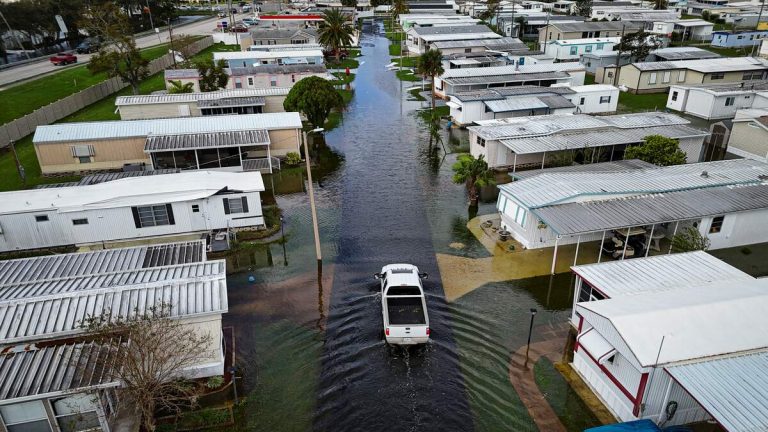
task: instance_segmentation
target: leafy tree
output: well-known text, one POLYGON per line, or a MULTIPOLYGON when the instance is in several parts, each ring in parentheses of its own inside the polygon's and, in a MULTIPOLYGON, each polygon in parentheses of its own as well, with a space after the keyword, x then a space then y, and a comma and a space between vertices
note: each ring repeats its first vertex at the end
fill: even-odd
POLYGON ((214 63, 212 59, 208 58, 197 62, 196 63, 196 67, 200 76, 199 83, 200 91, 205 92, 216 91, 226 87, 229 77, 226 71, 227 65, 224 60, 220 60, 214 63))
POLYGON ((399 15, 409 13, 409 9, 408 5, 407 0, 392 0, 392 5, 391 12, 393 19, 393 21, 397 19, 399 15))
POLYGON ((677 165, 686 163, 686 154, 680 149, 678 140, 669 138, 659 135, 645 136, 643 144, 636 146, 628 147, 625 151, 624 155, 625 159, 639 159, 658 166, 664 166, 677 165))
POLYGON ((625 34, 617 45, 614 46, 614 50, 618 52, 618 58, 621 58, 621 53, 630 53, 631 61, 641 61, 647 57, 651 51, 658 49, 662 46, 662 42, 656 35, 648 33, 641 29, 637 32, 625 34))
POLYGON ((356 8, 357 6, 357 0, 342 0, 341 2, 342 6, 347 7, 351 7, 356 8))
POLYGON ((656 10, 666 10, 668 5, 668 1, 666 0, 653 0, 654 8, 656 10))
POLYGON ((104 42, 98 52, 93 55, 87 67, 93 73, 105 72, 111 77, 118 77, 124 82, 130 85, 134 94, 139 94, 139 83, 149 76, 148 62, 141 54, 137 47, 131 31, 130 23, 124 12, 113 3, 109 2, 92 6, 85 14, 81 22, 91 35, 99 36, 104 42))
POLYGON ((303 114, 314 128, 322 127, 332 110, 342 108, 344 104, 342 97, 334 88, 330 82, 320 77, 313 76, 302 79, 293 85, 283 104, 286 112, 299 112, 303 114))
POLYGON ((123 384, 118 390, 125 398, 135 404, 143 429, 150 432, 155 430, 155 412, 160 409, 176 413, 185 407, 192 405, 197 392, 194 385, 183 376, 185 370, 206 360, 210 355, 213 334, 199 333, 177 319, 172 319, 169 305, 162 305, 143 312, 136 310, 128 316, 118 315, 109 313, 86 319, 82 324, 90 339, 109 352, 101 366, 117 381, 123 384))
POLYGON ((489 23, 493 23, 494 18, 498 12, 499 6, 499 0, 488 0, 486 4, 486 10, 479 14, 478 18, 489 23))
POLYGON ((184 83, 180 80, 169 80, 170 87, 167 91, 172 94, 187 93, 192 93, 194 90, 194 85, 192 82, 184 83))
POLYGON ((179 55, 183 59, 181 63, 176 66, 179 67, 185 67, 189 62, 189 61, 195 54, 192 50, 194 42, 196 41, 196 37, 189 35, 179 34, 173 36, 170 40, 170 49, 179 55))
POLYGON ((442 63, 442 54, 440 50, 434 49, 430 49, 419 56, 416 62, 416 72, 426 79, 426 78, 430 78, 432 83, 431 88, 431 106, 433 111, 435 108, 434 78, 443 74, 444 70, 442 63))
POLYGON ((455 184, 465 184, 469 195, 470 202, 470 206, 477 206, 479 197, 479 188, 495 184, 494 175, 493 171, 489 168, 487 163, 482 155, 476 158, 469 154, 463 154, 458 157, 457 161, 452 167, 454 174, 452 179, 455 184))
POLYGON ((591 16, 592 8, 592 0, 577 0, 574 6, 576 15, 589 18, 591 16))
POLYGON ((351 25, 350 16, 341 12, 339 8, 333 8, 324 12, 324 21, 322 22, 318 31, 319 37, 319 43, 323 45, 327 49, 333 52, 337 63, 340 62, 341 48, 352 45, 354 30, 351 25))
POLYGON ((687 252, 703 250, 707 250, 710 245, 710 240, 701 234, 699 230, 695 227, 688 227, 681 232, 676 234, 672 239, 672 250, 675 252, 687 252))

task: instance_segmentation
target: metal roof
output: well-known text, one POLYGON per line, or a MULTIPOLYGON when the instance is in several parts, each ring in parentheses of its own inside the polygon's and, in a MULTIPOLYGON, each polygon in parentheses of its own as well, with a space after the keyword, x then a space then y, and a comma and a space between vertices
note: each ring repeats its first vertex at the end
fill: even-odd
MULTIPOLYGON (((542 72, 524 73, 520 73, 483 76, 473 76, 450 78, 444 78, 443 81, 450 85, 483 84, 510 82, 522 82, 548 80, 564 79, 570 76, 564 72, 542 72)), ((472 69, 489 69, 487 68, 469 68, 472 69)))
POLYGON ((647 10, 643 11, 621 10, 614 10, 609 12, 615 17, 617 17, 624 22, 632 21, 639 22, 648 22, 665 20, 678 18, 677 12, 668 10, 647 10))
POLYGON ((225 265, 224 260, 138 271, 133 274, 96 276, 87 276, 80 279, 44 281, 11 288, 8 293, 15 298, 0 300, 0 338, 5 343, 17 343, 27 341, 53 338, 82 333, 82 323, 89 317, 110 314, 116 317, 128 317, 144 314, 154 307, 170 305, 170 317, 179 317, 223 313, 228 310, 225 265))
POLYGON ((590 232, 598 230, 617 213, 616 208, 634 203, 636 214, 628 216, 636 220, 650 220, 644 223, 634 223, 632 219, 618 225, 608 224, 608 228, 645 225, 662 215, 661 222, 688 219, 689 208, 697 213, 703 210, 715 210, 714 214, 727 208, 752 209, 754 204, 762 206, 759 202, 768 199, 768 187, 761 186, 727 189, 716 189, 726 186, 753 184, 762 181, 759 177, 768 175, 768 163, 744 159, 733 159, 618 172, 564 172, 538 175, 524 180, 500 185, 499 189, 526 207, 548 215, 552 221, 561 220, 568 229, 556 232, 563 234, 574 232, 570 225, 599 227, 578 232, 590 232), (692 202, 687 194, 671 195, 685 190, 701 199, 710 198, 715 201, 692 202), (668 207, 659 207, 656 214, 651 207, 646 211, 641 209, 652 206, 651 202, 664 202, 668 207), (577 198, 582 202, 563 204, 568 201, 577 198), (622 199, 614 197, 622 195, 631 197, 622 199), (694 192, 694 190, 708 191, 712 192, 694 192), (588 196, 594 201, 585 201, 588 196))
POLYGON ((683 125, 662 126, 639 127, 624 129, 618 129, 614 127, 557 132, 541 136, 535 136, 513 139, 500 139, 501 144, 508 148, 513 152, 520 155, 567 150, 641 143, 648 135, 659 135, 676 139, 695 137, 706 137, 710 133, 683 125))
POLYGON ((613 172, 635 170, 640 169, 655 168, 656 166, 647 162, 637 159, 621 160, 607 162, 591 163, 541 169, 518 171, 509 174, 514 180, 522 180, 546 173, 575 172, 613 172))
POLYGON ((761 91, 768 91, 768 81, 764 80, 759 81, 750 81, 734 83, 720 84, 707 84, 685 85, 676 85, 670 86, 692 90, 700 90, 715 94, 726 94, 730 93, 741 94, 751 93, 761 91))
POLYGON ((126 96, 118 96, 115 103, 116 106, 138 105, 171 103, 190 103, 208 101, 213 101, 256 97, 283 96, 289 94, 290 88, 282 87, 266 87, 268 88, 224 90, 212 92, 202 92, 171 94, 161 94, 126 96))
POLYGON ((696 47, 669 47, 655 50, 650 52, 650 55, 669 61, 676 60, 703 59, 716 58, 722 57, 719 54, 696 47))
POLYGON ((182 79, 195 79, 199 78, 199 71, 196 69, 166 69, 164 72, 164 77, 165 81, 171 80, 182 79))
MULTIPOLYGON (((754 279, 717 282, 701 286, 646 293, 641 295, 625 296, 597 301, 576 303, 576 311, 590 324, 597 323, 596 328, 605 336, 603 331, 612 327, 629 350, 621 353, 625 356, 634 357, 640 366, 649 367, 685 361, 702 360, 707 357, 768 348, 768 316, 765 312, 768 307, 768 279, 754 279), (662 336, 665 341, 660 349, 662 336)), ((615 337, 610 339, 614 343, 615 337)))
POLYGON ((224 191, 262 192, 265 190, 261 174, 257 172, 236 172, 189 170, 176 174, 169 174, 174 177, 160 183, 150 176, 124 178, 104 183, 84 186, 4 192, 0 194, 0 214, 11 214, 37 211, 62 213, 89 210, 182 202, 207 198, 224 191))
POLYGON ((203 134, 170 135, 156 136, 149 136, 146 141, 144 151, 149 153, 154 152, 197 149, 247 146, 260 145, 270 145, 269 133, 265 130, 249 130, 247 131, 241 131, 203 134))
POLYGON ((23 398, 43 394, 58 394, 91 387, 119 386, 105 366, 109 363, 113 344, 102 345, 92 342, 79 342, 44 346, 7 354, 0 355, 0 404, 12 403, 14 399, 23 398))
POLYGON ((205 242, 201 240, 192 241, 111 249, 6 260, 0 261, 0 287, 8 285, 47 280, 125 271, 180 264, 205 262, 205 242))
POLYGON ((561 235, 574 235, 629 227, 649 225, 667 222, 697 219, 704 217, 768 208, 768 184, 763 183, 740 186, 722 186, 662 193, 637 194, 630 197, 546 206, 531 210, 554 231, 561 235))
POLYGON ((572 94, 576 92, 570 87, 552 87, 530 86, 516 86, 512 87, 493 88, 478 90, 474 90, 454 93, 450 95, 451 99, 457 99, 463 102, 493 100, 499 100, 509 96, 528 95, 555 95, 572 94))
POLYGON ((307 43, 303 44, 286 44, 264 45, 251 45, 247 50, 254 51, 275 51, 298 50, 305 50, 322 49, 322 45, 317 43, 307 43))
POLYGON ((711 283, 754 279, 753 277, 703 251, 681 253, 576 266, 570 267, 573 271, 608 298, 615 298, 620 296, 641 294, 647 292, 701 286, 711 283))
POLYGON ((536 109, 539 108, 545 108, 549 107, 538 98, 534 97, 527 97, 523 96, 521 97, 516 97, 507 99, 499 100, 486 101, 485 105, 490 111, 495 113, 536 109))
POLYGON ((172 118, 162 119, 130 120, 74 123, 63 123, 37 126, 33 139, 33 143, 61 142, 117 139, 135 137, 146 137, 152 135, 165 135, 205 133, 249 130, 260 129, 297 129, 302 127, 300 116, 297 112, 273 113, 172 118))
POLYGON ((35 186, 36 189, 53 188, 80 186, 95 184, 111 181, 124 178, 157 175, 161 175, 177 173, 181 172, 181 169, 157 169, 150 171, 132 171, 110 172, 92 174, 83 176, 79 181, 71 182, 59 183, 43 184, 35 186))
POLYGON ((682 365, 665 367, 665 370, 728 432, 747 432, 768 430, 768 352, 747 353, 682 365))
POLYGON ((468 127, 468 129, 486 139, 520 138, 554 134, 569 131, 613 128, 626 129, 659 126, 684 125, 689 123, 689 121, 671 113, 654 112, 648 113, 623 114, 606 116, 592 116, 584 114, 560 114, 552 115, 519 117, 482 121, 478 121, 479 126, 468 127))
POLYGON ((459 68, 446 70, 440 78, 445 79, 452 78, 485 76, 508 75, 522 73, 545 73, 568 72, 581 72, 585 70, 583 65, 576 62, 564 62, 560 63, 525 65, 520 66, 514 65, 485 67, 473 68, 459 68))
POLYGON ((660 61, 662 62, 642 62, 630 64, 641 71, 666 70, 677 69, 686 69, 696 71, 702 73, 725 72, 756 70, 763 70, 768 69, 768 61, 761 59, 749 57, 730 57, 726 58, 721 58, 690 60, 660 61))
POLYGON ((286 29, 266 28, 258 28, 250 31, 250 35, 255 39, 267 38, 270 39, 280 39, 291 38, 295 36, 301 36, 301 33, 308 36, 316 36, 316 32, 312 31, 306 31, 309 29, 299 28, 286 29))
MULTIPOLYGON (((467 34, 478 34, 493 33, 490 28, 483 24, 477 25, 464 25, 446 26, 424 27, 413 27, 407 31, 412 32, 420 36, 444 35, 467 34)), ((503 36, 497 34, 498 39, 503 36)), ((489 39, 494 37, 490 36, 489 39)))
POLYGON ((560 23, 556 22, 550 24, 550 27, 554 27, 558 29, 562 32, 572 32, 595 31, 621 31, 623 26, 626 26, 626 31, 633 29, 633 28, 640 29, 641 25, 634 25, 631 23, 622 23, 614 21, 599 21, 593 22, 589 21, 587 22, 572 22, 560 23))
POLYGON ((244 97, 226 98, 214 100, 204 100, 197 103, 200 108, 223 107, 231 107, 254 106, 262 106, 266 105, 266 101, 264 97, 258 96, 254 96, 250 97, 244 97))
POLYGON ((315 73, 320 74, 327 73, 327 68, 322 64, 293 64, 285 65, 270 64, 266 65, 252 66, 244 67, 240 67, 232 69, 227 72, 230 76, 245 76, 265 74, 285 74, 308 73, 315 73))
POLYGON ((618 44, 622 38, 618 37, 600 37, 598 38, 587 38, 569 39, 551 40, 545 43, 548 44, 554 44, 563 46, 576 45, 601 44, 618 44))
POLYGON ((571 108, 575 106, 570 100, 559 95, 544 95, 537 98, 551 109, 571 108))
POLYGON ((312 49, 310 50, 262 51, 247 51, 225 52, 214 52, 213 55, 214 61, 223 60, 233 61, 236 60, 253 60, 272 59, 291 58, 295 57, 299 58, 314 57, 323 57, 323 53, 321 49, 312 49))

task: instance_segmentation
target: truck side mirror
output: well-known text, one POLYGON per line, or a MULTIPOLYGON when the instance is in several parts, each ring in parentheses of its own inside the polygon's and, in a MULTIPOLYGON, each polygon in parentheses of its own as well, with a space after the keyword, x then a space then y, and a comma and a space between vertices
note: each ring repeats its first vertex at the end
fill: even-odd
POLYGON ((423 279, 428 279, 428 274, 426 273, 419 273, 419 277, 423 279))
POLYGON ((379 280, 381 278, 381 274, 380 273, 376 273, 373 275, 374 279, 379 280))

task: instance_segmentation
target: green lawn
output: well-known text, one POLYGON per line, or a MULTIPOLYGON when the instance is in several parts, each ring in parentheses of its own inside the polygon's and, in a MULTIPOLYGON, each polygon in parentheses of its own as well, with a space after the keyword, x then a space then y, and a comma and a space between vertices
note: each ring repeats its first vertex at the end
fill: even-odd
POLYGON ((409 90, 409 94, 416 100, 421 101, 425 101, 426 99, 420 94, 421 90, 422 89, 416 88, 415 89, 409 90))
POLYGON ((416 67, 416 65, 418 57, 402 57, 398 59, 394 59, 393 61, 399 65, 401 65, 404 67, 416 67))
POLYGON ((658 110, 665 110, 667 99, 667 93, 635 94, 627 92, 620 92, 618 104, 618 112, 621 113, 642 112, 658 110))
MULTIPOLYGON (((85 65, 71 68, 67 68, 55 74, 17 85, 0 92, 0 124, 4 124, 29 113, 37 109, 103 81, 107 79, 106 74, 102 73, 94 75, 89 72, 85 65)), ((168 52, 168 45, 164 44, 141 51, 144 57, 151 60, 159 57, 168 52)))
POLYGON ((346 73, 342 72, 334 72, 333 75, 338 79, 331 82, 335 85, 340 84, 347 84, 352 82, 355 78, 355 74, 351 72, 348 76, 346 73))
POLYGON ((342 69, 347 68, 354 69, 359 66, 359 62, 353 58, 348 58, 341 61, 337 63, 334 58, 332 58, 327 61, 327 68, 332 69, 342 69))
POLYGON ((390 56, 397 56, 401 55, 402 49, 401 44, 395 42, 389 45, 389 52, 390 56))
POLYGON ((595 76, 591 74, 585 74, 585 78, 584 83, 586 85, 590 85, 595 83, 595 76))
POLYGON ((408 81, 413 82, 420 81, 423 79, 419 76, 413 74, 412 71, 406 70, 397 70, 396 75, 400 80, 404 81, 408 81))

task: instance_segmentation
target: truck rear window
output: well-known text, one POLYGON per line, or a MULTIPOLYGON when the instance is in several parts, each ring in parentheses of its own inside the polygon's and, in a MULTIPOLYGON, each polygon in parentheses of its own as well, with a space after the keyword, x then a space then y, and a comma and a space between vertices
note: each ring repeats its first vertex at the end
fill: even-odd
POLYGON ((417 295, 421 295, 419 288, 415 286, 394 286, 389 288, 387 292, 387 296, 396 296, 417 295))
POLYGON ((426 324, 422 301, 421 297, 414 297, 392 298, 387 297, 387 307, 390 325, 413 325, 426 324))

